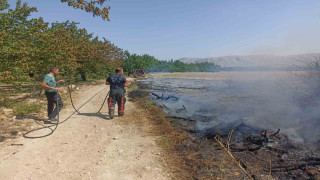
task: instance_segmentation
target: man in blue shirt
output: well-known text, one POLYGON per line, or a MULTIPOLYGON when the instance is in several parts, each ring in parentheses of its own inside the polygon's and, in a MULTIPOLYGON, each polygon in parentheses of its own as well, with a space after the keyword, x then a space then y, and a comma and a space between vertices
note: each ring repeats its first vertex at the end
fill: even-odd
POLYGON ((121 68, 117 68, 115 72, 117 73, 112 75, 111 75, 107 78, 106 83, 106 85, 110 85, 110 92, 108 100, 109 114, 109 118, 112 119, 114 118, 114 113, 115 105, 117 102, 118 106, 118 116, 123 116, 124 114, 124 107, 126 100, 125 96, 125 92, 124 88, 127 86, 127 82, 125 77, 123 77, 123 69, 121 68))
POLYGON ((56 82, 54 76, 59 74, 59 69, 56 67, 52 67, 50 70, 49 74, 47 74, 44 78, 43 83, 42 81, 41 87, 45 88, 45 94, 47 98, 48 104, 47 103, 48 119, 51 121, 57 121, 55 118, 63 107, 63 103, 62 102, 61 97, 58 92, 59 89, 56 87, 57 83, 61 82, 63 83, 66 81, 62 80, 58 80, 60 81, 56 82), (54 109, 54 104, 56 104, 56 106, 54 109))

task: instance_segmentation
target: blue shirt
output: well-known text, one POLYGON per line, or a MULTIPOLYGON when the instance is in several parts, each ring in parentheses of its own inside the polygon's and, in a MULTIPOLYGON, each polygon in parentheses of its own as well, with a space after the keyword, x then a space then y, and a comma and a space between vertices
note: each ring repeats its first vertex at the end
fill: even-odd
POLYGON ((110 89, 124 89, 123 83, 124 85, 126 82, 126 78, 119 74, 112 74, 114 75, 110 75, 107 79, 106 81, 110 84, 110 89))

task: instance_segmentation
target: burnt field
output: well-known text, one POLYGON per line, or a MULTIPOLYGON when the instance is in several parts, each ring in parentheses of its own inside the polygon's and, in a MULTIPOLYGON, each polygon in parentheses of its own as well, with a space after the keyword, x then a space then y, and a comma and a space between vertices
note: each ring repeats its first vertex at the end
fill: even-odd
POLYGON ((305 93, 304 82, 300 77, 304 75, 304 72, 276 72, 229 72, 207 73, 166 73, 152 74, 150 78, 141 81, 140 87, 149 93, 150 98, 155 99, 156 104, 166 112, 172 123, 176 128, 189 132, 187 138, 180 144, 176 148, 189 166, 193 169, 195 179, 238 179, 251 177, 255 179, 320 179, 320 130, 320 97, 302 98, 305 93))

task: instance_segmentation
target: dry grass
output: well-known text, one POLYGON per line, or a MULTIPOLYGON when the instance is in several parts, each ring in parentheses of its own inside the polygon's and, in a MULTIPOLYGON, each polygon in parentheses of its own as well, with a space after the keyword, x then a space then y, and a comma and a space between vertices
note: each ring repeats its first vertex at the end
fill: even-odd
POLYGON ((215 138, 215 139, 218 143, 223 149, 230 157, 235 164, 251 179, 254 180, 254 176, 247 171, 245 167, 243 167, 242 163, 236 159, 231 151, 230 146, 232 139, 232 138, 234 134, 234 130, 232 130, 229 134, 227 139, 225 143, 223 143, 223 141, 221 137, 222 136, 217 135, 215 138))
POLYGON ((30 98, 32 94, 25 91, 27 90, 17 90, 11 89, 13 90, 0 90, 0 143, 8 139, 12 139, 20 136, 22 132, 29 130, 31 126, 35 124, 31 118, 36 118, 36 116, 39 116, 39 113, 45 110, 43 101, 39 99, 30 98), (25 120, 23 117, 26 115, 29 115, 29 118, 25 120))
POLYGON ((174 129, 166 115, 160 108, 155 105, 153 101, 146 97, 147 93, 138 92, 137 87, 133 87, 130 91, 129 89, 130 98, 134 103, 136 107, 130 115, 130 119, 135 119, 134 121, 130 121, 142 128, 143 127, 150 126, 149 131, 151 135, 156 136, 156 142, 158 146, 162 149, 164 156, 165 163, 163 163, 165 166, 168 165, 167 170, 171 175, 172 179, 190 179, 192 171, 188 167, 175 149, 176 145, 181 144, 187 134, 183 131, 174 129))
MULTIPOLYGON (((20 120, 13 120, 13 118, 3 118, 3 115, 0 119, 0 142, 2 142, 8 139, 12 139, 21 136, 19 135, 23 135, 20 133, 28 130, 34 125, 34 121, 29 119, 29 120, 22 121, 20 120)), ((0 108, 0 112, 2 111, 0 108)))
POLYGON ((4 141, 7 139, 12 139, 18 137, 22 135, 21 132, 24 132, 28 130, 37 123, 33 120, 36 119, 40 119, 40 117, 44 116, 43 111, 45 111, 44 104, 40 102, 36 103, 22 102, 16 102, 12 101, 14 102, 6 102, 5 105, 0 107, 0 142, 4 141), (28 117, 23 117, 28 114, 28 117))
POLYGON ((267 80, 288 79, 298 75, 301 75, 307 73, 303 71, 269 71, 259 72, 251 71, 253 72, 247 71, 234 71, 226 72, 228 71, 223 71, 221 72, 192 72, 170 73, 154 73, 150 75, 153 77, 174 78, 194 79, 209 80, 214 80, 231 81, 229 80, 238 81, 250 81, 267 80))

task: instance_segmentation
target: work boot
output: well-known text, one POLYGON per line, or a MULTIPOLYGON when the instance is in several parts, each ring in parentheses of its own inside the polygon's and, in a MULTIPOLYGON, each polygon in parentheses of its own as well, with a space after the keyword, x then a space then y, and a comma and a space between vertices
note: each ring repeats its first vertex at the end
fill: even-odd
POLYGON ((114 118, 114 110, 110 109, 112 110, 109 110, 109 118, 112 119, 114 118))
POLYGON ((118 113, 119 118, 120 117, 124 116, 124 113, 118 113))

